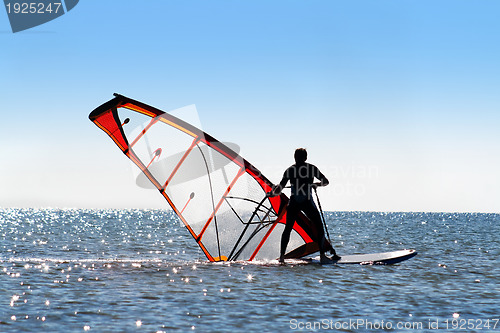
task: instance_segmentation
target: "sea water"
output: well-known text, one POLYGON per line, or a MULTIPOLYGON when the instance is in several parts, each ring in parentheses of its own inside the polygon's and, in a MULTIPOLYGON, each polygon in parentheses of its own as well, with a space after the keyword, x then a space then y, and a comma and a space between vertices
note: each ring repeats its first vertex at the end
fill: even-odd
POLYGON ((295 264, 279 265, 274 262, 244 263, 208 263, 192 238, 172 212, 158 210, 0 209, 0 332, 171 332, 234 332, 339 331, 354 332, 377 331, 398 331, 429 332, 437 329, 460 332, 481 332, 500 331, 500 240, 500 214, 327 212, 326 216, 330 237, 339 254, 381 252, 412 248, 419 252, 416 257, 395 265, 337 265, 295 264))

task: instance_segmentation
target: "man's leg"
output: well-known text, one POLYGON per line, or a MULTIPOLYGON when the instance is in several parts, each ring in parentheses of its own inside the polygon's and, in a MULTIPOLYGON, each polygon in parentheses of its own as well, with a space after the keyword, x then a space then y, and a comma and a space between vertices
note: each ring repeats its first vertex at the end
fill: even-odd
POLYGON ((325 234, 321 217, 320 213, 312 201, 307 201, 303 206, 303 211, 305 214, 313 223, 317 232, 317 241, 320 249, 320 253, 322 256, 325 252, 325 234))
POLYGON ((323 263, 327 263, 332 261, 332 258, 327 257, 325 253, 326 250, 330 250, 334 256, 333 255, 333 260, 337 260, 341 258, 336 255, 336 254, 331 244, 328 249, 326 247, 327 241, 325 235, 325 230, 324 230, 321 216, 316 206, 312 201, 309 201, 303 205, 303 211, 310 220, 312 221, 316 228, 318 237, 317 241, 319 246, 320 252, 320 261, 323 263))
POLYGON ((287 208, 287 213, 285 229, 284 230, 281 239, 280 258, 280 262, 284 262, 284 255, 286 254, 286 250, 290 237, 291 232, 297 216, 298 210, 298 209, 297 205, 292 202, 291 201, 287 208))

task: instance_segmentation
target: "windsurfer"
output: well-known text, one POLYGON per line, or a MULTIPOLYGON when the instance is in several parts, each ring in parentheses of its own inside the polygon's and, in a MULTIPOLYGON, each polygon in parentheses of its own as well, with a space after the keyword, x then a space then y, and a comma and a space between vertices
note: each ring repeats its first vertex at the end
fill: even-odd
POLYGON ((281 238, 280 258, 280 262, 284 263, 284 258, 292 229, 299 212, 302 211, 314 224, 318 238, 318 243, 320 251, 320 257, 321 263, 326 263, 339 259, 330 243, 326 240, 321 218, 320 214, 313 200, 312 194, 312 190, 319 186, 327 186, 329 183, 328 179, 324 176, 316 166, 306 163, 307 157, 307 151, 303 148, 297 148, 294 154, 295 163, 284 172, 282 180, 268 194, 268 196, 278 196, 289 180, 291 185, 291 196, 287 208, 286 225, 281 238), (325 253, 329 249, 333 257, 329 258, 325 253), (315 178, 319 179, 320 183, 314 183, 315 178))

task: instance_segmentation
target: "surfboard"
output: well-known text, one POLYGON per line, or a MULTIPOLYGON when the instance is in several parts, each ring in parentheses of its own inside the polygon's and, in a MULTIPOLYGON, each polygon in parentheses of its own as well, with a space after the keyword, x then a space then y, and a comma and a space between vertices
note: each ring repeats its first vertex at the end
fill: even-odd
MULTIPOLYGON (((331 264, 350 264, 373 265, 388 265, 398 263, 402 261, 407 260, 417 255, 417 251, 413 249, 404 249, 406 250, 401 250, 389 252, 376 253, 368 254, 364 254, 342 255, 340 260, 336 261, 332 261, 331 264)), ((307 258, 302 258, 306 261, 312 263, 320 264, 320 258, 318 255, 317 257, 307 258)))

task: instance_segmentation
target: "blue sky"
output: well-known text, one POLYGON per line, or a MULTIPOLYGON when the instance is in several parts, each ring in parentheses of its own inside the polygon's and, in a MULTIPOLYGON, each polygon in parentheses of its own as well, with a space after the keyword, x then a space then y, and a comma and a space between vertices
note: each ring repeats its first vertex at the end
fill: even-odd
POLYGON ((6 11, 0 10, 0 96, 3 104, 0 137, 0 207, 79 207, 154 208, 167 207, 158 192, 136 188, 129 162, 100 130, 87 119, 88 113, 118 92, 167 111, 195 103, 203 129, 220 140, 234 142, 241 146, 241 154, 277 183, 283 170, 291 163, 295 147, 307 147, 310 162, 320 166, 333 184, 321 190, 322 206, 328 210, 500 212, 500 38, 499 3, 495 1, 253 1, 106 1, 82 1, 70 12, 57 19, 24 32, 11 33, 6 11))

